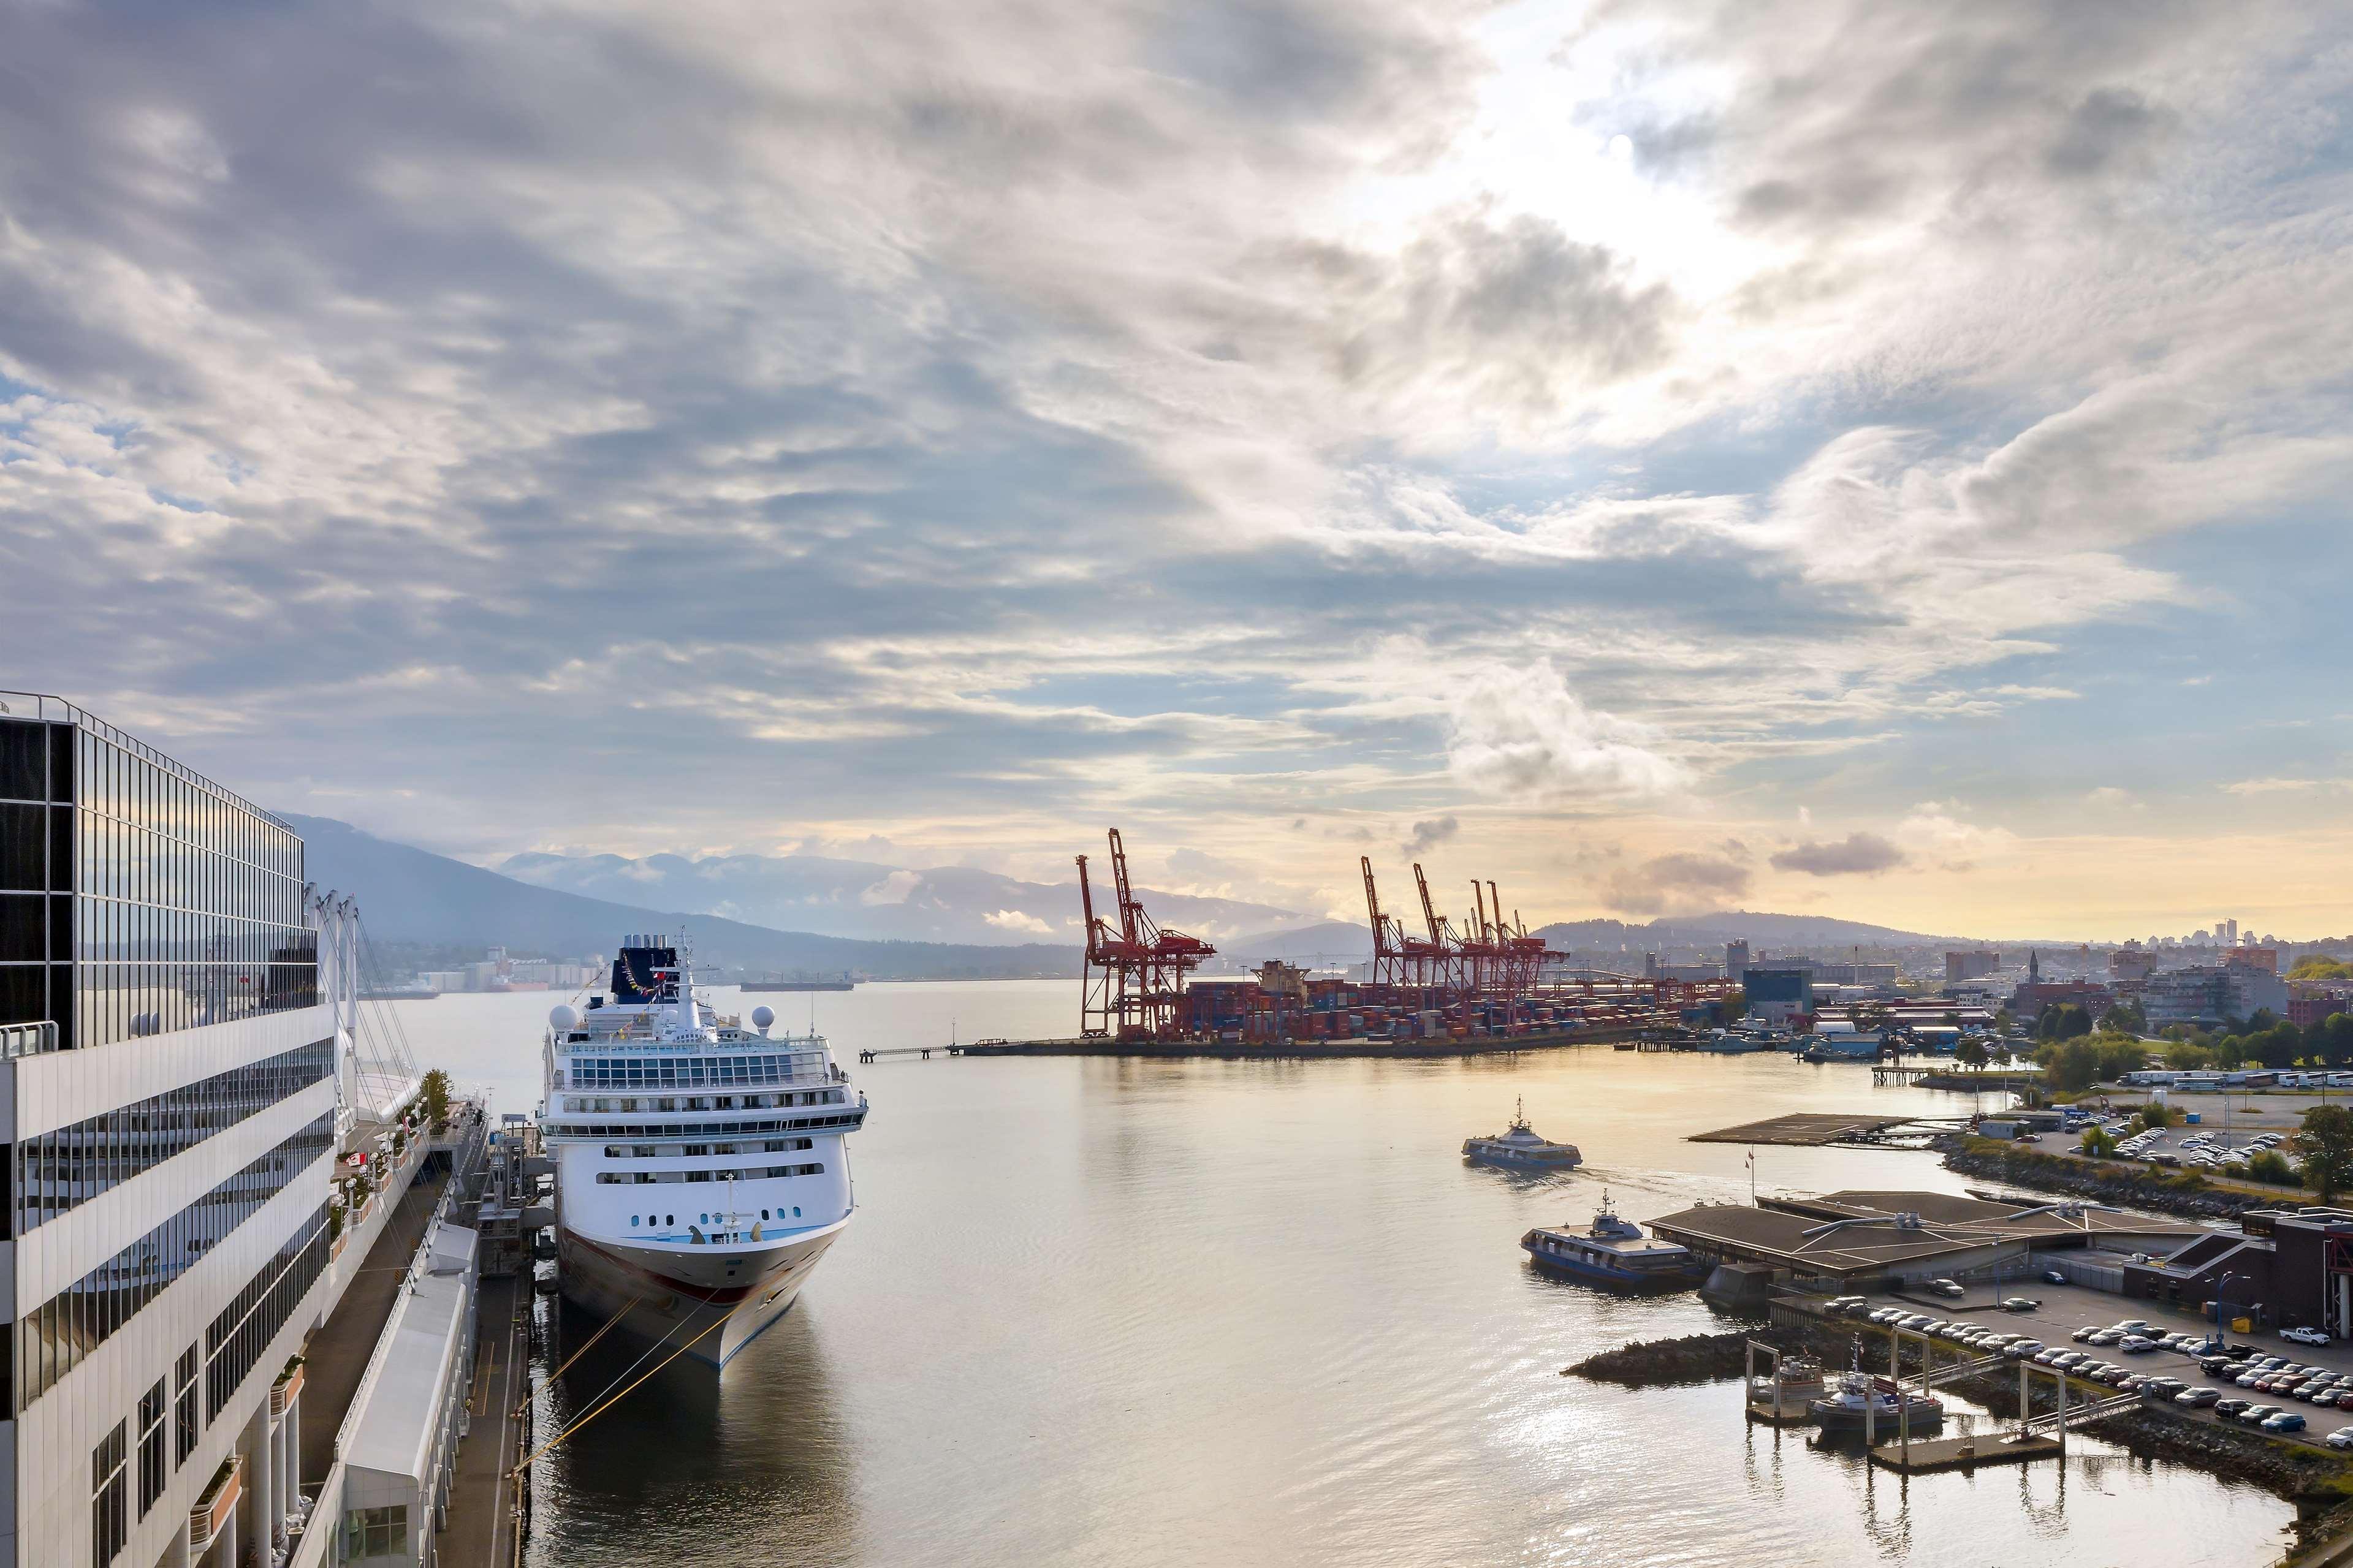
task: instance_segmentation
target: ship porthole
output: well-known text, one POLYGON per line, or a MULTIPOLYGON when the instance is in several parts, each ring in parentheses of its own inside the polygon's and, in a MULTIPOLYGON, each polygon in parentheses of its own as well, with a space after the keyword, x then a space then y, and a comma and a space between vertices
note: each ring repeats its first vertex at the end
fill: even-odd
POLYGON ((640 1217, 633 1215, 630 1219, 630 1223, 633 1227, 638 1226, 640 1223, 640 1217))
POLYGON ((800 1217, 803 1210, 798 1206, 794 1206, 793 1213, 795 1217, 800 1217))

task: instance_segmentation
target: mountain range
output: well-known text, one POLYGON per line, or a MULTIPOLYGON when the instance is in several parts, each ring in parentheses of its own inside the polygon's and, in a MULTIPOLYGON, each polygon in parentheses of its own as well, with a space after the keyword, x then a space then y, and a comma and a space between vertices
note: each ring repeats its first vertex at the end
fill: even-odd
MULTIPOLYGON (((1074 974, 1082 965, 1082 939, 1076 883, 1040 884, 966 868, 917 869, 809 856, 718 858, 515 855, 493 870, 375 837, 333 818, 287 815, 305 841, 307 875, 318 887, 356 896, 368 929, 379 941, 485 947, 498 943, 531 952, 581 956, 609 952, 621 933, 691 926, 700 963, 749 973, 856 971, 881 978, 1074 974)), ((1352 966, 1369 958, 1369 931, 1360 921, 1309 921, 1275 906, 1139 889, 1138 897, 1158 920, 1218 945, 1208 973, 1245 971, 1271 957, 1314 967, 1352 966)), ((1602 919, 1548 924, 1539 931, 1557 951, 1641 950, 1740 940, 1780 949, 1926 944, 1951 940, 1826 917, 1732 911, 1633 923, 1602 919)), ((1097 889, 1097 910, 1106 909, 1107 888, 1097 889)))
POLYGON ((691 908, 599 899, 543 888, 427 851, 379 838, 334 819, 281 814, 304 839, 306 877, 319 888, 355 897, 369 935, 380 942, 499 946, 579 960, 612 951, 623 934, 638 931, 677 931, 689 921, 698 963, 753 973, 853 970, 879 977, 993 977, 1029 974, 1076 974, 1082 949, 1076 943, 941 943, 862 940, 772 929, 691 908))
MULTIPOLYGON (((712 914, 780 930, 818 930, 843 938, 980 944, 1039 942, 1083 945, 1084 932, 1078 880, 1041 884, 972 868, 917 868, 807 855, 688 858, 665 854, 637 858, 524 853, 498 863, 500 874, 533 886, 621 902, 712 914)), ((1215 942, 1294 926, 1303 919, 1291 910, 1269 905, 1138 888, 1136 897, 1163 925, 1215 942)), ((1099 860, 1091 866, 1096 910, 1109 915, 1114 908, 1108 868, 1099 860)))

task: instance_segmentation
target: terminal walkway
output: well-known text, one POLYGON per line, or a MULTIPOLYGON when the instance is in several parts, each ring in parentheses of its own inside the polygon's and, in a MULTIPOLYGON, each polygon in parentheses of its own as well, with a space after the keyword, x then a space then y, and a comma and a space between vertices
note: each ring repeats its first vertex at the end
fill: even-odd
POLYGON ((314 1495, 334 1464, 337 1437, 363 1376, 389 1319, 401 1285, 429 1224, 446 1176, 431 1169, 417 1174, 328 1320, 304 1346, 304 1380, 298 1481, 305 1495, 314 1495))
POLYGON ((512 1474, 531 1442, 530 1321, 533 1310, 532 1277, 526 1272, 518 1276, 483 1278, 479 1289, 476 1360, 469 1399, 471 1415, 467 1436, 458 1450, 445 1524, 437 1540, 439 1561, 449 1568, 512 1568, 520 1562, 520 1535, 529 1504, 526 1472, 524 1494, 517 1496, 512 1474))

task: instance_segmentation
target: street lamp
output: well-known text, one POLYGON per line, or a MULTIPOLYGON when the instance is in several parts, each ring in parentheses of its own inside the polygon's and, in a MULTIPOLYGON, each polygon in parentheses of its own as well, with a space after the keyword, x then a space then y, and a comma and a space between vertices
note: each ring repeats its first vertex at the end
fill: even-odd
POLYGON ((2226 1340, 2223 1332, 2224 1309, 2227 1304, 2227 1290, 2231 1282, 2236 1279, 2251 1278, 2238 1275, 2234 1272, 2225 1272, 2218 1282, 2218 1293, 2215 1304, 2215 1338, 2219 1342, 2226 1340))

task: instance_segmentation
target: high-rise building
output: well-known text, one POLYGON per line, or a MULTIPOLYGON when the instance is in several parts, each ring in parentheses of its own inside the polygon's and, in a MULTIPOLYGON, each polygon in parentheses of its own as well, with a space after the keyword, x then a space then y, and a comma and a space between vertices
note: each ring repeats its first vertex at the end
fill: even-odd
POLYGON ((1725 977, 1735 984, 1738 984, 1750 961, 1749 943, 1745 940, 1735 940, 1725 943, 1725 977))
POLYGON ((337 1143, 337 1022, 322 1000, 318 945, 301 839, 288 826, 175 761, 56 699, 0 693, 0 1133, 8 1181, 0 1255, 10 1285, 5 1421, 0 1421, 0 1564, 142 1567, 270 1561, 297 1484, 294 1399, 273 1413, 271 1391, 320 1314, 318 1283, 330 1256, 329 1182, 337 1143))
POLYGON ((1945 953, 1946 981, 1949 984, 1979 978, 1998 972, 2001 966, 2001 957, 1997 950, 1949 950, 1945 953))

